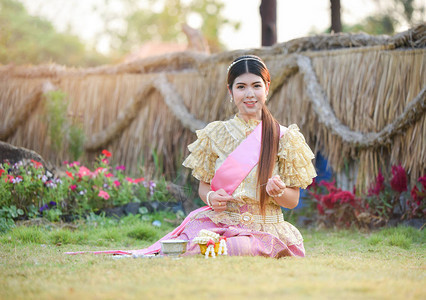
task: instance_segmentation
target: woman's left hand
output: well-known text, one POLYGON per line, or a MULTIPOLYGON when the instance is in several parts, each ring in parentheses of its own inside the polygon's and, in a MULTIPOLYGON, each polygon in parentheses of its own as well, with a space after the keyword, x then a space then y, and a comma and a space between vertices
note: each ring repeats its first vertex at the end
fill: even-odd
POLYGON ((267 180, 266 190, 269 195, 269 196, 274 197, 281 195, 282 196, 286 188, 286 187, 285 183, 281 180, 280 176, 276 175, 267 180))

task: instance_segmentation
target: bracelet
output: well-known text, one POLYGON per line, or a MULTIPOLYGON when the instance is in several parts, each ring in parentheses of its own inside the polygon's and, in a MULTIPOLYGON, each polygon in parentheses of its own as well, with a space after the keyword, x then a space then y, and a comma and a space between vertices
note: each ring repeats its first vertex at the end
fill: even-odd
POLYGON ((212 207, 211 203, 210 202, 209 197, 211 193, 214 193, 214 191, 209 191, 206 196, 206 201, 208 206, 211 207, 212 207))
POLYGON ((284 195, 286 189, 285 188, 282 192, 276 195, 269 195, 274 198, 277 197, 279 198, 280 197, 284 195))

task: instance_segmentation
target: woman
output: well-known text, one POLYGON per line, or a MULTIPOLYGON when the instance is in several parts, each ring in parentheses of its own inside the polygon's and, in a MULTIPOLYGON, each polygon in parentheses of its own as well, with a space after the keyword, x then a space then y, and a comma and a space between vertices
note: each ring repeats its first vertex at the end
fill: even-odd
MULTIPOLYGON (((296 125, 291 125, 288 129, 280 126, 265 106, 270 84, 270 74, 264 62, 258 56, 242 56, 233 61, 228 69, 228 88, 231 100, 238 109, 238 113, 232 120, 212 122, 197 132, 198 139, 188 147, 191 153, 182 165, 192 169, 193 176, 199 180, 199 196, 212 209, 194 214, 178 237, 191 241, 201 229, 206 229, 227 237, 228 255, 258 255, 274 257, 291 256, 305 256, 302 236, 296 228, 283 220, 281 207, 292 208, 297 206, 299 198, 299 188, 306 188, 311 182, 316 173, 311 161, 314 156, 296 125), (257 130, 261 141, 254 142, 235 150, 257 130), (252 154, 251 162, 239 162, 234 160, 245 159, 252 154), (241 164, 249 165, 241 175, 241 164), (226 163, 228 170, 220 170, 226 163)), ((198 245, 189 242, 187 254, 199 253, 198 245)))
POLYGON ((270 84, 270 74, 264 62, 258 56, 242 56, 233 61, 228 69, 228 88, 231 100, 238 109, 238 114, 230 120, 213 122, 197 132, 198 139, 188 147, 191 153, 182 164, 192 170, 193 176, 199 180, 199 196, 208 205, 190 213, 180 226, 153 245, 145 249, 130 251, 101 251, 95 253, 105 253, 143 255, 160 252, 160 241, 168 239, 185 239, 189 241, 185 255, 201 253, 198 244, 191 242, 203 228, 227 237, 228 255, 258 255, 270 257, 296 256, 303 257, 305 253, 302 236, 294 226, 284 220, 281 207, 292 208, 297 207, 299 196, 299 188, 306 188, 316 175, 311 159, 315 158, 295 124, 287 128, 280 126, 265 106, 270 84))

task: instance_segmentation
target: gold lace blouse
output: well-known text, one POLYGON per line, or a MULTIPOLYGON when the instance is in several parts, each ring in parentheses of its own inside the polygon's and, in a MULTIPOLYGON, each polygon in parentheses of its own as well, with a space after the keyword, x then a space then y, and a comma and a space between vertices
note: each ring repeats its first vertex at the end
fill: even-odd
MULTIPOLYGON (((192 175, 199 180, 210 183, 216 171, 230 154, 261 121, 255 120, 245 121, 237 115, 232 119, 225 121, 217 121, 210 123, 203 129, 197 131, 197 140, 188 146, 191 153, 183 163, 184 166, 192 169, 192 175)), ((312 161, 314 156, 296 124, 294 124, 289 126, 279 143, 279 149, 273 175, 279 175, 287 187, 295 187, 306 188, 312 181, 316 174, 312 161)), ((233 193, 234 201, 229 201, 227 205, 227 212, 240 213, 248 212, 255 215, 260 215, 260 207, 257 198, 257 166, 255 166, 233 193)), ((259 223, 243 224, 249 229, 265 231, 275 235, 289 244, 301 243, 302 238, 297 229, 288 222, 283 222, 272 224, 263 224, 259 223)), ((195 217, 208 216, 213 222, 233 225, 240 224, 226 212, 218 213, 211 210, 200 214, 195 217)), ((274 216, 282 213, 280 206, 272 198, 266 206, 266 215, 274 216)))

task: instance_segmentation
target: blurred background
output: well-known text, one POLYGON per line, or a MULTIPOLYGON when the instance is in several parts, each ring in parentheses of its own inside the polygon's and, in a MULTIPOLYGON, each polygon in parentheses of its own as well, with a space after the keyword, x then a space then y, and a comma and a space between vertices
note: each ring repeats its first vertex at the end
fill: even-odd
POLYGON ((230 1, 212 0, 0 0, 0 64, 37 64, 53 62, 64 65, 88 67, 103 64, 119 63, 130 59, 139 58, 187 49, 188 39, 181 27, 185 24, 199 32, 207 42, 210 53, 249 48, 258 48, 262 46, 262 19, 259 10, 262 2, 276 2, 274 9, 276 14, 275 42, 279 43, 305 36, 331 32, 332 18, 332 10, 338 13, 338 28, 333 32, 363 32, 375 35, 393 35, 425 20, 425 2, 421 0, 310 0, 288 1, 234 0, 230 1))

